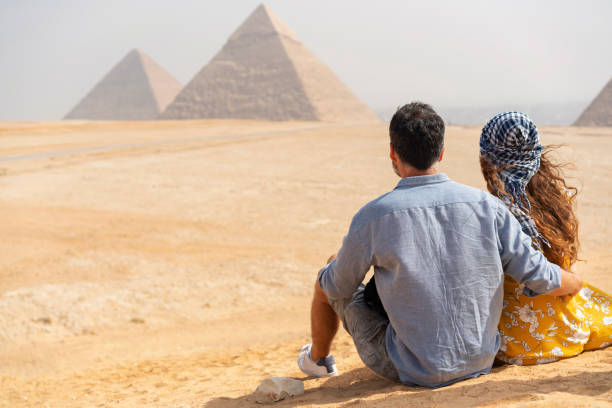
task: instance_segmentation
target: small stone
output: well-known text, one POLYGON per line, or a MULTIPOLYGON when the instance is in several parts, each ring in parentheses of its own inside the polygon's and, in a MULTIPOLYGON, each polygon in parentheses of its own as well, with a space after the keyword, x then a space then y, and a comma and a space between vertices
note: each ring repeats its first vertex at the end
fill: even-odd
POLYGON ((291 396, 291 397, 301 395, 304 393, 304 386, 302 381, 291 378, 283 377, 270 377, 263 380, 254 393, 255 401, 258 403, 270 403, 279 401, 291 396))
POLYGON ((41 317, 35 320, 35 321, 39 323, 47 324, 48 325, 52 323, 52 321, 50 317, 41 317))

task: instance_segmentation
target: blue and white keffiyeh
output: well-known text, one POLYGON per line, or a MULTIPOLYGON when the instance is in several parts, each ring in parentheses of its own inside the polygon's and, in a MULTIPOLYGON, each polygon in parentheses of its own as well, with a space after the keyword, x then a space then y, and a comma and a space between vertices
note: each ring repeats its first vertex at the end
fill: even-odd
POLYGON ((542 147, 537 129, 533 122, 526 114, 519 112, 504 112, 495 116, 483 127, 480 139, 480 154, 498 168, 498 178, 504 183, 505 191, 514 198, 514 203, 506 202, 521 225, 523 231, 531 237, 536 248, 541 249, 540 243, 550 246, 549 242, 538 230, 534 221, 529 215, 531 206, 525 191, 526 186, 531 178, 539 170, 542 147))

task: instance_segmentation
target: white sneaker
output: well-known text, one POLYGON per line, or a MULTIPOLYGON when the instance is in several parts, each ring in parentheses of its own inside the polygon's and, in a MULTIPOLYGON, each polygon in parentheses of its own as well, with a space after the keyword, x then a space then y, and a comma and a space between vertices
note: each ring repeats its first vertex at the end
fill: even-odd
POLYGON ((316 363, 310 358, 310 351, 312 344, 307 344, 301 348, 297 362, 300 369, 307 375, 315 377, 320 377, 337 376, 338 374, 334 358, 331 354, 325 357, 320 358, 316 363))

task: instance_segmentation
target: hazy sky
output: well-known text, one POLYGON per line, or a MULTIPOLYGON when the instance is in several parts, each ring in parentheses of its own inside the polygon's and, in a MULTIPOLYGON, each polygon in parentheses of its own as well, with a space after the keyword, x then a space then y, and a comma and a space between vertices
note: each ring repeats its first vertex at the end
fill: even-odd
MULTIPOLYGON (((548 1, 447 0, 443 1, 270 0, 265 3, 293 29, 304 44, 336 73, 363 100, 376 111, 417 99, 439 106, 479 106, 506 103, 524 104, 550 102, 590 101, 612 76, 612 1, 548 1)), ((0 120, 60 120, 131 48, 140 48, 184 84, 214 56, 229 36, 260 2, 247 0, 0 0, 0 120)))

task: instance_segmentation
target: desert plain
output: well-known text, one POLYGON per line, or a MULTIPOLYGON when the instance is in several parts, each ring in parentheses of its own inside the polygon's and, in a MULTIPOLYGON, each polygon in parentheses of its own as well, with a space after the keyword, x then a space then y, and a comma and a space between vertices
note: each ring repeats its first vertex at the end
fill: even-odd
MULTIPOLYGON (((252 393, 264 377, 286 376, 304 379, 306 394, 274 404, 280 407, 458 407, 487 406, 518 407, 612 407, 612 347, 551 364, 529 367, 503 366, 494 368, 491 374, 435 390, 397 385, 377 377, 362 365, 347 334, 341 332, 333 348, 340 373, 336 378, 307 379, 296 366, 298 349, 309 340, 309 307, 315 275, 330 254, 338 250, 353 214, 367 202, 393 188, 397 182, 388 158, 388 136, 385 124, 347 125, 306 122, 213 121, 0 123, 0 407, 256 407, 252 393)), ((577 201, 583 259, 575 268, 586 281, 612 294, 612 159, 612 128, 544 127, 540 129, 544 144, 562 144, 557 157, 572 165, 566 169, 572 183, 581 189, 577 201)), ((478 163, 478 127, 448 126, 446 134, 446 153, 439 169, 458 182, 484 189, 478 163)))

